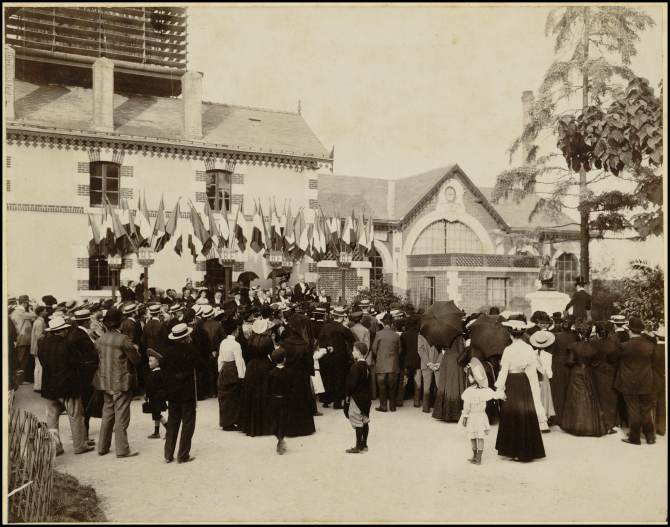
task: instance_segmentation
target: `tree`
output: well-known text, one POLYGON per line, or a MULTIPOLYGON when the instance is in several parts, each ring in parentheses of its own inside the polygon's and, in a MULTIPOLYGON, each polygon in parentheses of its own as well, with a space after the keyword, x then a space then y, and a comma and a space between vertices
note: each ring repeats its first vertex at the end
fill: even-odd
POLYGON ((357 296, 353 298, 351 304, 356 305, 363 299, 369 299, 372 305, 378 312, 385 311, 392 309, 402 309, 406 311, 413 311, 413 306, 408 303, 406 299, 401 297, 394 293, 392 285, 385 282, 382 278, 381 280, 372 281, 368 289, 363 289, 358 292, 357 296))
POLYGON ((658 265, 652 267, 642 260, 631 261, 632 274, 622 280, 623 300, 615 304, 620 313, 628 317, 635 316, 639 317, 648 325, 648 329, 655 329, 660 324, 665 324, 664 300, 664 270, 658 265))
POLYGON ((555 161, 561 154, 556 152, 540 155, 538 143, 542 132, 548 131, 556 135, 558 122, 563 116, 586 110, 590 106, 600 106, 604 100, 620 93, 617 81, 633 79, 634 75, 630 68, 631 59, 637 52, 635 45, 641 31, 654 25, 654 21, 640 10, 617 6, 595 7, 570 6, 552 10, 548 16, 544 33, 555 38, 554 54, 567 53, 567 60, 555 60, 546 72, 521 135, 513 143, 510 149, 510 158, 523 145, 525 150, 521 166, 506 170, 498 175, 492 201, 510 197, 518 201, 530 193, 535 193, 537 185, 547 185, 550 191, 537 193, 548 196, 539 199, 529 219, 542 210, 552 214, 570 207, 566 201, 572 196, 578 198, 580 238, 580 274, 588 282, 590 273, 589 244, 591 236, 590 221, 593 210, 590 202, 596 197, 593 186, 609 176, 618 177, 618 174, 604 172, 588 179, 584 164, 571 164, 566 167, 555 161), (581 93, 581 107, 577 110, 561 110, 571 99, 581 93), (576 185, 580 189, 577 195, 569 193, 576 185))

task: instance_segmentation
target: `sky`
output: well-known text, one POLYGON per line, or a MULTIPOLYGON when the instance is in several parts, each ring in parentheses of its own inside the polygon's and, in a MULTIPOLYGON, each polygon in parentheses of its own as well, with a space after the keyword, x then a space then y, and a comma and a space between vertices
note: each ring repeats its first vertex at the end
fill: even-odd
MULTIPOLYGON (((189 68, 204 72, 204 98, 209 101, 294 111, 300 99, 302 115, 329 152, 335 146, 335 174, 397 179, 456 162, 478 186, 494 186, 496 175, 509 165, 507 149, 522 127, 521 92, 537 89, 554 56, 552 39, 544 34, 545 19, 551 7, 457 6, 429 4, 425 6, 244 6, 188 7, 189 40, 188 55, 189 68)), ((644 8, 656 22, 656 27, 643 33, 631 68, 656 86, 664 72, 663 6, 657 5, 644 8)))

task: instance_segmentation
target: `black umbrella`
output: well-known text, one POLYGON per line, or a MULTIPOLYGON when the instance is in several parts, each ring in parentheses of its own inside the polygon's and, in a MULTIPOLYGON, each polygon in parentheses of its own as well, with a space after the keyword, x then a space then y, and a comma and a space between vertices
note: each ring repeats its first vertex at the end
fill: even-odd
POLYGON ((452 301, 438 301, 433 304, 425 313, 422 319, 420 332, 431 344, 439 348, 446 348, 450 347, 456 337, 464 333, 464 324, 462 318, 464 314, 452 301))
POLYGON ((238 278, 238 282, 242 283, 248 286, 250 282, 256 279, 259 279, 259 277, 255 272, 251 271, 248 271, 241 273, 238 278))
POLYGON ((498 317, 495 316, 481 315, 469 328, 471 342, 470 343, 471 349, 479 351, 484 357, 488 358, 498 355, 502 355, 503 351, 511 341, 508 331, 498 321, 498 317))
POLYGON ((284 277, 289 276, 290 278, 291 273, 291 269, 279 268, 274 268, 267 277, 267 279, 272 279, 284 277))

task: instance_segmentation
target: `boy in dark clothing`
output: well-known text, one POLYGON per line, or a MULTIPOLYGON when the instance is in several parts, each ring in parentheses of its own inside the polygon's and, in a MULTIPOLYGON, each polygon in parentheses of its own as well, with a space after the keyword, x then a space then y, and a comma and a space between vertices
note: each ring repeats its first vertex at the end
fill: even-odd
POLYGON ((273 424, 273 431, 278 441, 276 449, 278 455, 282 455, 286 450, 285 439, 284 441, 287 419, 287 403, 291 388, 290 383, 290 379, 284 367, 286 356, 285 350, 281 348, 277 348, 271 355, 271 359, 275 366, 269 374, 268 385, 269 390, 271 411, 274 419, 273 424))
POLYGON ((166 427, 167 421, 162 415, 162 411, 167 410, 165 385, 162 372, 160 368, 160 362, 163 358, 161 354, 151 348, 147 349, 149 369, 146 380, 146 398, 149 405, 154 423, 154 432, 147 438, 154 439, 160 439, 159 429, 161 424, 166 427))
POLYGON ((355 362, 351 367, 347 376, 346 383, 346 395, 350 402, 349 405, 348 416, 351 426, 355 429, 356 443, 355 447, 346 450, 347 453, 355 454, 368 451, 367 441, 369 430, 369 416, 371 404, 369 378, 369 367, 365 359, 368 351, 367 345, 362 342, 355 342, 352 354, 355 362))

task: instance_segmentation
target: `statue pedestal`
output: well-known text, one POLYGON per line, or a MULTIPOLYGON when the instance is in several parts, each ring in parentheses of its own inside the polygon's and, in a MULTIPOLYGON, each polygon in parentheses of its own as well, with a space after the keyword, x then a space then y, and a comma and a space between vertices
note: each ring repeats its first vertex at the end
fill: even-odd
POLYGON ((566 294, 555 291, 543 290, 539 290, 528 294, 524 297, 530 302, 531 314, 536 311, 543 311, 547 313, 551 316, 554 312, 563 312, 570 299, 570 297, 566 294))

